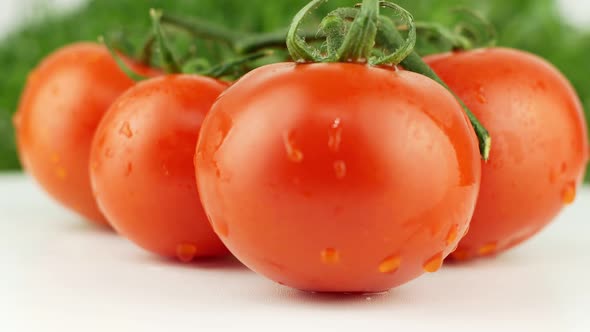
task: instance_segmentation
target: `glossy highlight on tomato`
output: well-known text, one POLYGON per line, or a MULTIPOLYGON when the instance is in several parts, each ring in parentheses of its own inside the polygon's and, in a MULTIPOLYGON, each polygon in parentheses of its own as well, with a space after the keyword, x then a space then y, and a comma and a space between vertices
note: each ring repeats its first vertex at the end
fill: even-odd
POLYGON ((565 206, 573 202, 577 188, 582 181, 585 168, 588 161, 588 137, 581 104, 572 86, 558 70, 541 58, 521 51, 501 48, 459 52, 432 56, 424 59, 450 87, 469 107, 491 133, 493 143, 489 161, 482 166, 482 187, 469 233, 461 242, 453 257, 459 261, 481 256, 490 256, 506 250, 519 244, 536 234, 552 221, 565 206))
POLYGON ((218 234, 233 254, 249 267, 275 281, 301 290, 331 292, 380 292, 402 284, 424 273, 437 271, 467 229, 474 207, 480 182, 480 160, 475 134, 459 105, 450 93, 432 80, 414 73, 372 67, 362 64, 304 64, 283 63, 261 67, 246 75, 226 91, 213 106, 202 127, 196 155, 197 181, 203 204, 218 234))
MULTIPOLYGON (((50 195, 65 206, 99 225, 107 223, 97 206, 91 191, 88 169, 91 142, 96 128, 103 115, 115 99, 134 84, 119 68, 105 47, 95 43, 77 43, 65 47, 48 56, 29 76, 14 120, 17 136, 18 151, 24 167, 50 195)), ((139 73, 145 75, 155 75, 156 72, 148 68, 129 62, 130 66, 139 73)))
POLYGON ((225 255, 227 251, 213 231, 199 201, 193 163, 194 153, 202 121, 217 97, 227 88, 227 84, 210 78, 187 75, 170 75, 141 82, 129 90, 114 103, 99 126, 92 147, 90 172, 94 191, 101 210, 115 229, 121 234, 147 250, 166 257, 175 257, 184 262, 189 262, 195 258, 225 255))

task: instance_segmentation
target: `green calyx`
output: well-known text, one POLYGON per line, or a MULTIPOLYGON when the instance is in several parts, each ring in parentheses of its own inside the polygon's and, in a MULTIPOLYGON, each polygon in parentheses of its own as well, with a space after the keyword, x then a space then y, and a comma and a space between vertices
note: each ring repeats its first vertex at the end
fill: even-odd
MULTIPOLYGON (((436 81, 453 94, 467 115, 477 136, 481 155, 483 160, 488 161, 491 148, 491 138, 488 131, 478 120, 463 101, 459 99, 414 50, 416 39, 416 25, 411 14, 396 4, 388 1, 365 0, 358 6, 354 8, 341 8, 333 11, 325 17, 320 26, 320 34, 324 35, 326 41, 322 49, 314 48, 307 43, 305 39, 298 34, 303 19, 314 9, 326 0, 313 0, 295 16, 287 36, 287 46, 293 59, 298 62, 344 62, 367 63, 374 66, 385 65, 402 65, 404 69, 424 75, 436 81), (401 19, 401 24, 407 32, 407 37, 403 38, 395 22, 387 17, 379 14, 381 8, 393 9, 401 19)), ((460 26, 452 33, 440 26, 431 26, 423 27, 438 32, 442 38, 450 40, 460 48, 472 46, 477 36, 482 36, 472 26, 486 27, 484 23, 468 25, 464 24, 460 26), (472 36, 464 36, 471 32, 472 36)), ((482 22, 475 17, 477 22, 482 22)))
POLYGON ((309 13, 326 0, 314 0, 302 9, 295 17, 287 35, 287 46, 293 59, 299 62, 345 62, 368 63, 372 65, 397 65, 412 52, 416 42, 416 29, 412 15, 401 7, 388 1, 370 0, 365 0, 356 8, 341 8, 333 11, 324 18, 320 26, 319 34, 326 37, 325 49, 320 49, 310 46, 305 39, 298 34, 303 20, 309 13), (391 53, 385 54, 377 47, 376 40, 380 30, 380 12, 381 8, 393 9, 399 16, 408 29, 408 37, 402 45, 391 53))
POLYGON ((152 21, 153 31, 155 38, 157 46, 157 50, 160 56, 162 64, 166 72, 172 74, 176 73, 180 73, 182 70, 175 58, 165 39, 161 26, 161 22, 163 14, 162 10, 151 9, 150 14, 152 21))

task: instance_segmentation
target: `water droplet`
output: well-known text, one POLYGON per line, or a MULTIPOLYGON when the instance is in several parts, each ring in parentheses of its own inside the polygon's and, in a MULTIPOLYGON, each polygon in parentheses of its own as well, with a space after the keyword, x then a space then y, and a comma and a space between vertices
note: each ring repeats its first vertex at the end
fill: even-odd
POLYGON ((485 245, 480 248, 479 249, 478 251, 479 255, 483 256, 487 256, 492 255, 496 252, 497 248, 497 244, 496 242, 492 242, 485 245))
POLYGON ((338 251, 336 249, 332 248, 326 248, 328 249, 324 249, 321 253, 321 257, 322 261, 326 264, 337 264, 340 260, 340 255, 338 251))
POLYGON ((347 173, 347 166, 345 162, 340 160, 339 161, 335 161, 333 165, 336 177, 339 179, 343 179, 346 175, 347 173))
POLYGON ((537 81, 536 84, 535 84, 538 89, 543 91, 547 90, 547 88, 546 84, 542 81, 537 81))
POLYGON ((448 245, 452 245, 457 239, 459 230, 459 226, 457 225, 453 225, 449 231, 446 238, 446 244, 448 245))
POLYGON ((561 169, 560 169, 562 174, 565 174, 567 171, 567 167, 568 169, 567 163, 563 162, 561 165, 561 169))
POLYGON ((110 148, 106 148, 105 151, 105 157, 108 158, 112 158, 114 155, 114 151, 110 148))
POLYGON ((197 249, 195 245, 189 244, 179 244, 176 248, 176 254, 178 259, 182 262, 187 263, 192 261, 195 257, 197 253, 197 249))
POLYGON ((221 220, 217 220, 214 224, 213 222, 214 230, 218 236, 227 238, 229 235, 229 227, 227 223, 225 221, 221 220))
POLYGON ((219 112, 211 119, 212 123, 212 127, 216 129, 216 133, 214 138, 210 141, 211 143, 208 148, 212 149, 207 151, 215 152, 219 150, 225 141, 229 133, 233 126, 233 120, 230 115, 224 112, 219 112))
POLYGON ((128 122, 124 122, 121 128, 120 127, 119 133, 127 137, 127 138, 131 138, 133 137, 133 133, 128 122))
POLYGON ((442 252, 435 255, 429 259, 424 263, 423 268, 425 272, 433 273, 438 271, 442 267, 443 261, 443 254, 442 252))
POLYGON ((341 122, 340 118, 337 118, 332 125, 330 129, 328 143, 329 149, 333 152, 338 152, 340 149, 341 144, 342 140, 342 131, 341 122))
POLYGON ((393 255, 384 259, 380 264, 378 268, 380 273, 392 273, 396 272, 399 268, 401 264, 401 257, 398 255, 393 255))
POLYGON ((125 173, 125 176, 130 176, 133 171, 133 165, 130 161, 127 165, 125 173))
POLYGON ((167 165, 163 162, 161 165, 161 166, 163 173, 166 177, 170 176, 170 172, 167 165))
POLYGON ((215 172, 215 176, 219 179, 223 178, 222 177, 222 173, 219 165, 217 161, 216 160, 212 160, 212 165, 215 172))
POLYGON ((67 177, 67 173, 66 169, 62 167, 58 167, 56 170, 56 173, 57 177, 63 180, 64 179, 67 177))
POLYGON ((463 249, 458 249, 451 253, 451 258, 457 261, 465 261, 469 259, 470 257, 470 255, 468 251, 463 249))
POLYGON ((485 95, 485 92, 483 86, 480 86, 477 92, 476 98, 480 103, 485 104, 487 103, 487 99, 485 95))
POLYGON ((575 201, 577 193, 577 190, 575 182, 569 182, 565 187, 562 192, 562 200, 564 204, 569 205, 573 203, 575 201))
POLYGON ((292 134, 285 134, 283 138, 284 142, 284 144, 287 154, 288 157, 292 162, 299 163, 303 161, 304 156, 301 150, 298 149, 295 145, 294 139, 292 134))

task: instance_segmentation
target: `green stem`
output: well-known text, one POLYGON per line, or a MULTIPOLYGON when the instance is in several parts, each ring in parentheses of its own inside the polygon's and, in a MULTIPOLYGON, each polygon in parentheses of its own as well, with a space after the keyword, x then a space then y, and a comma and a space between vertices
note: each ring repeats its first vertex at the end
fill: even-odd
POLYGON ((98 38, 99 43, 104 44, 107 49, 116 63, 119 68, 131 79, 136 82, 140 82, 148 78, 139 74, 138 74, 127 65, 127 64, 121 57, 113 48, 109 42, 104 39, 103 35, 98 38))
MULTIPOLYGON (((401 63, 404 69, 424 75, 434 80, 443 86, 454 95, 467 115, 478 137, 480 152, 484 161, 488 161, 492 142, 488 131, 479 121, 460 98, 454 93, 422 59, 416 52, 412 52, 408 57, 404 59, 401 63)), ((379 41, 392 48, 397 48, 405 41, 390 19, 381 16, 380 21, 382 31, 379 41)))
POLYGON ((160 22, 163 14, 160 10, 151 9, 150 14, 152 21, 154 32, 158 47, 161 58, 162 64, 167 73, 179 73, 182 71, 179 65, 167 44, 162 31, 160 22))
POLYGON ((361 8, 357 16, 351 26, 337 54, 336 61, 343 62, 368 62, 369 58, 372 54, 373 48, 375 45, 375 40, 377 33, 377 26, 380 9, 380 4, 379 0, 363 0, 361 8))
POLYGON ((469 38, 467 38, 463 35, 452 31, 449 29, 438 23, 424 22, 416 22, 416 26, 417 30, 422 31, 426 33, 430 33, 434 40, 444 42, 451 46, 452 49, 457 50, 469 50, 473 49, 473 45, 469 38))
POLYGON ((156 38, 152 31, 144 43, 137 58, 138 58, 140 63, 146 66, 151 66, 155 42, 156 42, 156 38))
MULTIPOLYGON (((287 48, 286 39, 288 32, 287 30, 278 30, 278 31, 266 33, 252 35, 236 42, 233 46, 234 51, 238 54, 247 54, 270 48, 287 48)), ((303 32, 303 38, 308 41, 317 41, 325 37, 321 34, 311 33, 307 33, 303 32)))
POLYGON ((261 51, 256 53, 250 54, 246 56, 234 59, 232 59, 214 67, 209 68, 205 70, 198 72, 198 74, 211 77, 218 78, 223 77, 229 75, 233 73, 237 67, 245 65, 251 62, 259 59, 265 57, 270 56, 274 53, 271 51, 261 51))
POLYGON ((227 28, 204 21, 199 20, 194 18, 188 19, 163 14, 161 18, 162 24, 179 28, 197 37, 205 39, 218 40, 232 46, 243 37, 243 35, 227 28))
POLYGON ((495 45, 497 36, 497 32, 494 25, 485 17, 479 13, 469 8, 460 7, 454 9, 453 12, 458 17, 459 22, 455 28, 455 33, 469 40, 472 45, 476 47, 490 47, 495 45))
POLYGON ((320 62, 322 59, 320 52, 309 45, 304 38, 299 35, 299 30, 304 18, 314 9, 321 5, 326 0, 312 0, 297 13, 294 18, 287 33, 286 44, 292 59, 297 62, 320 62))

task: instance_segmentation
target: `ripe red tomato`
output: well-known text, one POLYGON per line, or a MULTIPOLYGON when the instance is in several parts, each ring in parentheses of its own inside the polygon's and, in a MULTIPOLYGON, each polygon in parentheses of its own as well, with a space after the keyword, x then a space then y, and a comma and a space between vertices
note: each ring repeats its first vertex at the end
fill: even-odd
POLYGON ((398 72, 356 64, 299 64, 283 63, 260 68, 245 76, 223 94, 213 107, 202 128, 196 156, 197 180, 203 204, 217 232, 232 253, 250 268, 282 284, 311 291, 378 292, 402 284, 424 273, 436 271, 464 234, 473 211, 480 182, 479 152, 474 132, 453 96, 433 81, 411 72, 398 72))
POLYGON ((205 77, 182 75, 172 75, 141 82, 127 92, 113 104, 98 128, 91 151, 91 172, 92 185, 101 210, 117 231, 145 249, 164 256, 175 257, 183 261, 190 261, 196 257, 226 255, 227 251, 213 231, 201 206, 195 180, 193 160, 199 132, 203 119, 217 97, 227 88, 227 84, 205 77))
POLYGON ((425 58, 427 62, 466 104, 490 131, 493 141, 490 160, 482 168, 482 187, 469 233, 461 242, 453 257, 462 260, 478 256, 488 256, 510 248, 531 237, 545 227, 565 206, 574 200, 577 186, 581 183, 588 158, 588 139, 581 104, 569 82, 552 66, 538 57, 516 50, 495 48, 484 50, 439 55, 425 58))
MULTIPOLYGON (((65 47, 48 56, 29 76, 19 107, 14 119, 17 135, 18 149, 23 165, 48 193, 65 206, 96 223, 106 224, 105 219, 99 211, 91 192, 88 167, 91 140, 101 118, 113 101, 126 90, 134 84, 118 67, 105 47, 91 43, 77 43, 65 47)), ((152 71, 147 68, 131 64, 135 70, 144 75, 154 75, 152 71)))

